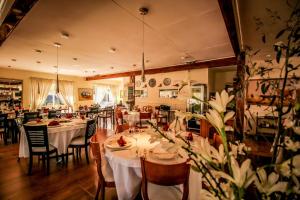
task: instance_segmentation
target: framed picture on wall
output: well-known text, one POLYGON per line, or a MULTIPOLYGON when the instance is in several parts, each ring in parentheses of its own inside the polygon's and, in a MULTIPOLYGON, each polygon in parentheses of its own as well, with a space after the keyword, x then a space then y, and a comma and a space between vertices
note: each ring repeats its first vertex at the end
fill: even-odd
POLYGON ((78 88, 78 95, 79 95, 78 97, 79 101, 93 100, 93 89, 89 88, 78 88))

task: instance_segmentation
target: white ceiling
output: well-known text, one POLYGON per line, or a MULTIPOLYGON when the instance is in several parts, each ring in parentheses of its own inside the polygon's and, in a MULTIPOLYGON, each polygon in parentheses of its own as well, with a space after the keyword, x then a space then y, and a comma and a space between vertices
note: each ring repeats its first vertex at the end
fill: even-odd
POLYGON ((182 56, 189 55, 197 60, 208 60, 234 56, 230 42, 217 0, 150 0, 146 1, 136 0, 87 0, 83 1, 77 0, 40 0, 25 17, 10 36, 0 48, 0 67, 12 66, 13 68, 55 73, 56 57, 56 50, 52 43, 59 42, 63 44, 59 51, 59 73, 81 76, 88 76, 98 74, 106 74, 140 69, 142 46, 142 28, 141 17, 138 11, 140 7, 146 5, 150 9, 149 14, 145 16, 145 56, 148 61, 146 68, 164 67, 183 63, 182 56), (62 31, 67 31, 70 35, 69 39, 64 39, 59 36, 62 31), (111 47, 118 49, 115 53, 108 52, 111 47), (40 49, 43 53, 37 53, 33 49, 40 49), (74 57, 79 59, 74 61, 74 57), (137 67, 132 66, 137 63, 137 67))

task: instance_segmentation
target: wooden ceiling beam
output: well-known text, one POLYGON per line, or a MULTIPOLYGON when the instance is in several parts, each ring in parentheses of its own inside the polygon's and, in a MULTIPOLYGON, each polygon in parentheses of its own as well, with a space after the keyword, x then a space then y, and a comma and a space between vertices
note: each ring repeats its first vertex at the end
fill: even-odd
MULTIPOLYGON (((206 61, 202 62, 192 63, 182 65, 178 65, 166 67, 157 68, 151 69, 147 69, 145 70, 145 74, 152 74, 163 73, 179 71, 190 70, 194 69, 211 68, 227 66, 236 65, 237 61, 236 57, 228 57, 230 58, 225 58, 221 59, 206 61)), ((141 70, 136 70, 138 71, 133 71, 117 73, 113 74, 99 75, 89 77, 85 77, 87 81, 96 80, 106 79, 124 77, 141 75, 141 70)))
POLYGON ((241 50, 240 48, 238 36, 237 31, 237 27, 235 21, 234 10, 232 0, 218 0, 219 4, 219 6, 221 10, 226 27, 231 43, 233 49, 236 57, 240 54, 241 50))

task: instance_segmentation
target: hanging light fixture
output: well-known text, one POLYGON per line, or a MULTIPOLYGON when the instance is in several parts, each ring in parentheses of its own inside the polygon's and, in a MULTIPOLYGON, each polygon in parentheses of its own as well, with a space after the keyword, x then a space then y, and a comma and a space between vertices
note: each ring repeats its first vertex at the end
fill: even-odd
POLYGON ((145 65, 144 50, 144 17, 147 13, 148 14, 149 9, 145 7, 141 7, 139 10, 139 11, 142 16, 142 65, 141 80, 143 82, 145 82, 146 78, 145 77, 145 65))
POLYGON ((55 64, 57 64, 56 67, 57 71, 56 82, 56 94, 59 94, 59 84, 58 69, 58 48, 62 47, 61 46, 61 44, 57 42, 55 42, 54 45, 56 48, 56 56, 57 60, 56 58, 57 63, 55 64))

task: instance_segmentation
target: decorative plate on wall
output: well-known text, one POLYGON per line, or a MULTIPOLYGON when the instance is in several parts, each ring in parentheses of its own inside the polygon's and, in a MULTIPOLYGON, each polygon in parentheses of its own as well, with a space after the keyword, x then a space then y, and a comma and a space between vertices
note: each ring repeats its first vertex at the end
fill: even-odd
POLYGON ((169 86, 171 83, 171 79, 169 78, 165 78, 163 81, 163 82, 165 86, 169 86))
POLYGON ((156 85, 156 79, 152 78, 151 78, 148 83, 150 87, 155 87, 156 85))

